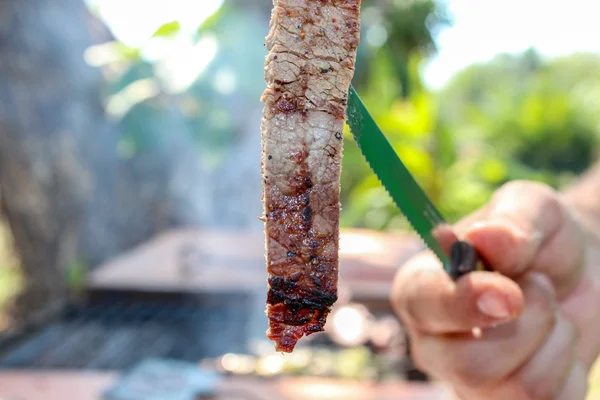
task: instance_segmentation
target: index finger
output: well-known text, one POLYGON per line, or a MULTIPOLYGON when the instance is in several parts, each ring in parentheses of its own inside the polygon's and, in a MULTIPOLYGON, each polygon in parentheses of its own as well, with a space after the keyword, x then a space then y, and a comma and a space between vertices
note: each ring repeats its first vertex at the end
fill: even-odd
POLYGON ((559 297, 570 291, 579 280, 583 263, 584 249, 584 242, 580 228, 574 218, 555 192, 546 186, 528 182, 513 182, 500 189, 490 203, 483 218, 466 230, 465 237, 482 255, 493 270, 512 278, 518 278, 531 271, 540 272, 548 276, 552 281, 559 297))
POLYGON ((401 268, 396 276, 392 291, 392 303, 395 310, 409 328, 414 328, 421 332, 432 334, 462 333, 469 332, 475 327, 486 328, 508 321, 519 315, 524 305, 523 293, 517 284, 512 280, 499 274, 494 274, 483 272, 473 272, 455 282, 450 277, 443 269, 438 260, 429 251, 413 258, 401 268))

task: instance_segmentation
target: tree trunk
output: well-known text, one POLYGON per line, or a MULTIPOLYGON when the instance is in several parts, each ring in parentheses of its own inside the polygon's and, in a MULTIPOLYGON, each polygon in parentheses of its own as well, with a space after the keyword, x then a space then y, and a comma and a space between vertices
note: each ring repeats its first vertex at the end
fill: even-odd
MULTIPOLYGON (((253 54, 256 71, 245 89, 246 99, 230 93, 229 110, 236 118, 236 139, 226 153, 226 163, 215 170, 206 166, 201 157, 211 149, 198 150, 191 138, 196 134, 211 135, 212 131, 191 132, 173 101, 165 96, 147 101, 130 112, 120 126, 113 125, 106 117, 99 97, 104 83, 101 71, 86 64, 82 55, 89 46, 112 39, 102 24, 91 16, 82 0, 3 0, 0 4, 0 210, 8 222, 22 269, 25 287, 15 304, 16 321, 27 324, 41 322, 54 315, 68 299, 67 272, 71 267, 90 268, 170 227, 187 225, 253 229, 261 229, 262 225, 257 218, 261 214, 259 165, 260 145, 260 112, 262 107, 253 94, 253 84, 261 87, 263 54, 253 54), (125 132, 138 128, 144 135, 160 138, 160 145, 131 159, 121 159, 117 152, 121 129, 125 132)), ((267 26, 271 3, 260 11, 244 10, 255 19, 252 26, 267 26)), ((239 48, 233 46, 223 58, 245 63, 235 68, 244 72, 249 61, 234 57, 239 48)), ((255 43, 262 43, 263 32, 255 43)), ((228 0, 243 5, 242 0, 228 0)))
POLYGON ((0 169, 1 209, 8 222, 20 260, 25 288, 15 305, 21 322, 34 323, 45 319, 61 307, 67 298, 65 269, 80 259, 81 236, 87 225, 85 214, 91 197, 96 193, 94 170, 106 166, 105 172, 110 180, 112 160, 117 139, 116 132, 105 120, 102 106, 97 97, 102 81, 100 73, 84 62, 83 53, 103 31, 92 18, 81 0, 68 0, 57 2, 41 0, 5 0, 0 3, 0 169), (113 148, 108 152, 97 152, 98 148, 113 148))

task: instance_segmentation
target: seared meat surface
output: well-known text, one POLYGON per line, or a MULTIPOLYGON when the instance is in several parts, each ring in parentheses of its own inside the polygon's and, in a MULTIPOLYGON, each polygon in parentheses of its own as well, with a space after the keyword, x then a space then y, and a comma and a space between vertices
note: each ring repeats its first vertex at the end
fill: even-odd
POLYGON ((356 52, 359 42, 359 20, 360 0, 274 0, 270 30, 265 42, 269 52, 265 65, 265 78, 267 87, 263 94, 262 147, 261 169, 262 173, 267 266, 269 275, 268 282, 267 312, 269 320, 268 337, 274 341, 278 351, 291 352, 302 336, 323 330, 327 315, 337 298, 341 160, 347 96, 355 65, 356 52))

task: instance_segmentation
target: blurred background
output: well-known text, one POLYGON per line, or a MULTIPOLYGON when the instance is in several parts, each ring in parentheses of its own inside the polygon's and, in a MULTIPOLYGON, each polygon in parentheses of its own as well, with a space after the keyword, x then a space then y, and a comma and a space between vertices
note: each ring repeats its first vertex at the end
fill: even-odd
MULTIPOLYGON (((406 222, 368 168, 348 131, 345 142, 342 183, 342 296, 325 334, 315 335, 292 356, 281 358, 264 342, 266 293, 261 215, 260 150, 264 47, 272 4, 270 0, 88 0, 4 0, 0 6, 0 365, 9 371, 128 371, 152 356, 206 364, 227 376, 295 376, 400 382, 428 379, 412 368, 402 328, 387 304, 387 289, 397 267, 420 247, 406 222)), ((561 189, 597 159, 600 123, 600 44, 595 38, 595 4, 581 0, 571 2, 446 0, 362 0, 362 37, 353 84, 403 160, 447 218, 453 222, 485 203, 496 188, 511 179, 534 179, 561 189)))

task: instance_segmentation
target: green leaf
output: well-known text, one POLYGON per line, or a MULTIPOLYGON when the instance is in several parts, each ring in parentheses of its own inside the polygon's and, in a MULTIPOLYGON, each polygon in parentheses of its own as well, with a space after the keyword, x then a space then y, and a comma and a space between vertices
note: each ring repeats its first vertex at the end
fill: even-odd
POLYGON ((169 38, 175 36, 180 30, 181 29, 180 24, 178 21, 173 21, 166 23, 159 27, 155 33, 151 36, 154 38, 160 37, 164 37, 169 38))
POLYGON ((137 48, 130 47, 121 42, 115 42, 115 49, 121 56, 124 61, 137 62, 141 60, 141 49, 137 48))
POLYGON ((501 160, 495 159, 490 159, 485 161, 481 167, 481 174, 483 178, 489 182, 494 183, 499 183, 505 180, 508 172, 505 164, 501 160))
POLYGON ((204 20, 202 24, 198 27, 197 31, 197 35, 200 36, 205 33, 215 31, 217 30, 219 25, 227 14, 232 12, 231 8, 227 4, 223 4, 216 12, 204 20))
POLYGON ((87 265, 82 259, 77 259, 70 262, 66 267, 66 272, 67 284, 70 290, 77 292, 82 291, 85 287, 87 279, 87 272, 88 270, 87 265))

